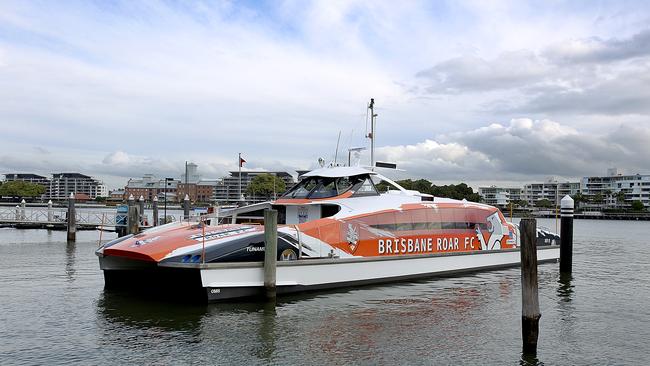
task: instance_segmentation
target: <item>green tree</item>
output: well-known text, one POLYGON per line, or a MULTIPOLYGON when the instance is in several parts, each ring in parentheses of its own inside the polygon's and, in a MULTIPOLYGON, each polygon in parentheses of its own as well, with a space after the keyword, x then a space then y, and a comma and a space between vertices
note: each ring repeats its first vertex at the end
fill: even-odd
POLYGON ((45 187, 39 184, 22 181, 8 181, 0 186, 0 197, 4 196, 16 198, 37 197, 42 195, 45 191, 45 187))
POLYGON ((641 201, 637 200, 636 200, 631 203, 631 209, 634 211, 645 211, 645 207, 643 203, 641 201))
POLYGON ((526 207, 528 206, 528 202, 524 200, 518 200, 514 202, 516 206, 522 207, 526 207))
POLYGON ((542 200, 538 200, 535 205, 538 207, 543 208, 549 208, 553 207, 553 203, 550 200, 546 199, 540 199, 542 200))
POLYGON ((250 195, 263 196, 261 197, 272 198, 274 194, 278 195, 282 194, 286 190, 286 186, 283 180, 277 176, 270 174, 267 173, 258 175, 252 179, 247 189, 247 193, 250 195))
POLYGON ((432 183, 425 179, 420 179, 414 181, 410 179, 398 181, 397 182, 399 185, 408 190, 414 190, 423 193, 429 193, 432 187, 432 183))
POLYGON ((616 200, 618 204, 623 204, 626 198, 625 192, 621 191, 620 191, 616 193, 616 200))
POLYGON ((593 196, 592 199, 591 199, 593 203, 598 204, 602 204, 604 202, 604 198, 602 194, 598 193, 593 196))
POLYGON ((435 196, 444 197, 462 200, 463 199, 474 202, 480 202, 480 195, 476 192, 472 191, 474 190, 465 183, 460 183, 454 186, 453 184, 440 186, 432 185, 431 189, 429 193, 435 196))

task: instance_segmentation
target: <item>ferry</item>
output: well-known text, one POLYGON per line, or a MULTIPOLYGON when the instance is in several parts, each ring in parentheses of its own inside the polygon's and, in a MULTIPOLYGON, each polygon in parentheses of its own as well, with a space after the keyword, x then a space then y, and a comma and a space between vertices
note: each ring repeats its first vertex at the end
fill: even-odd
MULTIPOLYGON (((374 170, 356 166, 330 166, 316 169, 303 175, 300 182, 276 200, 232 209, 203 216, 198 222, 187 221, 171 223, 145 230, 137 235, 127 235, 106 243, 96 251, 107 288, 133 287, 153 290, 167 295, 196 296, 212 301, 264 295, 264 278, 265 234, 263 225, 242 222, 242 216, 252 214, 258 218, 264 209, 277 209, 277 247, 276 290, 278 295, 297 292, 372 284, 515 266, 520 264, 520 238, 518 225, 507 221, 499 208, 484 204, 438 197, 405 188, 374 170)), ((538 228, 537 239, 537 262, 556 261, 559 257, 559 235, 538 228)))

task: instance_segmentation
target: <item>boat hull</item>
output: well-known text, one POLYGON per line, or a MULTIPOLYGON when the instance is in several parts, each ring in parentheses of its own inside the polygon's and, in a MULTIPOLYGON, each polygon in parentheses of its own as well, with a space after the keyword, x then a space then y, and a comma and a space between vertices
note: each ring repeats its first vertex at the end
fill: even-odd
MULTIPOLYGON (((519 249, 482 252, 440 254, 424 256, 405 256, 386 258, 316 259, 278 263, 276 274, 276 292, 282 294, 392 282, 462 273, 467 272, 505 268, 520 265, 520 254, 519 249)), ((204 264, 199 266, 201 282, 209 301, 216 301, 253 296, 264 295, 264 272, 262 263, 223 263, 221 264, 204 264)), ((557 261, 559 257, 559 246, 538 248, 538 263, 557 261)))

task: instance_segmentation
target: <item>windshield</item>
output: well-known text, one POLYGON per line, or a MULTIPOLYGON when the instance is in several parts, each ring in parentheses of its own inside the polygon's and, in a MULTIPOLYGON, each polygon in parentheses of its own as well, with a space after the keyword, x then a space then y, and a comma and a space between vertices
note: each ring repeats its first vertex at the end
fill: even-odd
POLYGON ((359 183, 364 181, 366 177, 360 176, 355 176, 353 177, 340 177, 336 178, 324 177, 307 177, 299 183, 284 195, 281 197, 286 198, 324 198, 335 197, 347 191, 352 187, 359 183))

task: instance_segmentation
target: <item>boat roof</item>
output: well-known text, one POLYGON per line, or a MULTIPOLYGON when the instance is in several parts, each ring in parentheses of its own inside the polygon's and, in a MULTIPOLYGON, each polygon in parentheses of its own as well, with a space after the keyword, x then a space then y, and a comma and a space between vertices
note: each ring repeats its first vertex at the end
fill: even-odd
POLYGON ((302 175, 304 177, 312 177, 316 176, 321 177, 335 178, 340 177, 346 177, 369 174, 371 175, 375 175, 378 173, 359 167, 353 167, 341 166, 339 167, 327 167, 316 169, 302 175))

